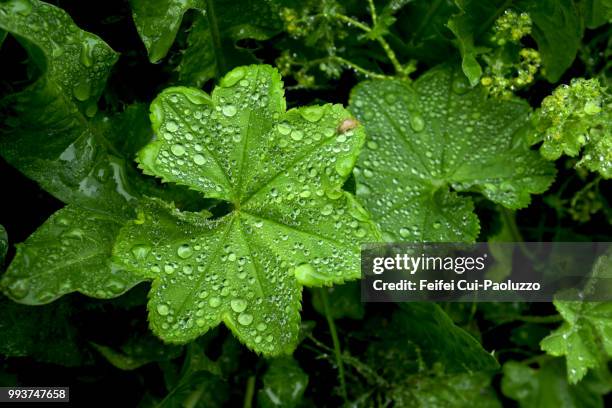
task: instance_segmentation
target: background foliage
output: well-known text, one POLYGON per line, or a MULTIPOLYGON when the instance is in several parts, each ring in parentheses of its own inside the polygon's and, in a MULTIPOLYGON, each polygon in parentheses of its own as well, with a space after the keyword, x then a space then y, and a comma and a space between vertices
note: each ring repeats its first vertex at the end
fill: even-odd
MULTIPOLYGON (((379 0, 235 0, 144 0, 76 1, 0 0, 0 165, 5 187, 0 216, 0 315, 0 385, 70 385, 72 401, 167 407, 249 406, 466 407, 602 407, 609 402, 612 310, 609 303, 362 304, 359 299, 358 243, 369 240, 410 241, 611 241, 612 100, 609 92, 612 6, 609 0, 379 0), (194 251, 216 247, 220 258, 199 259, 206 272, 193 265, 194 251), (194 277, 214 276, 206 291, 190 293, 194 277), (259 268, 268 272, 261 294, 248 281, 259 268), (259 145, 240 138, 245 128, 259 145), (266 179, 277 169, 287 170, 281 178, 266 179), (201 152, 200 139, 215 148, 201 152), (279 230, 281 224, 295 226, 289 233, 279 230)), ((609 255, 595 265, 599 274, 609 270, 609 255)), ((501 267, 493 273, 499 279, 509 272, 501 267)))

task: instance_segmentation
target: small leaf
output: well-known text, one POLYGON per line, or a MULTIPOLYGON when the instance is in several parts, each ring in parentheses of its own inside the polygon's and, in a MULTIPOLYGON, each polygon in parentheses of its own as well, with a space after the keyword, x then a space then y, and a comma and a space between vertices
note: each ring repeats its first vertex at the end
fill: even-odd
POLYGON ((272 360, 268 369, 263 377, 263 386, 258 392, 257 402, 259 406, 264 408, 277 407, 282 407, 293 408, 299 406, 303 399, 303 395, 306 389, 309 378, 296 361, 290 357, 280 357, 272 360))
POLYGON ((340 105, 313 106, 285 111, 282 85, 278 73, 268 66, 238 67, 225 76, 210 96, 197 89, 180 87, 166 89, 151 104, 151 114, 156 140, 139 152, 140 167, 147 173, 231 203, 232 211, 221 218, 210 220, 198 213, 180 212, 171 205, 158 200, 143 201, 137 220, 128 223, 121 231, 113 252, 117 261, 143 278, 154 281, 149 302, 149 319, 152 330, 167 342, 186 343, 223 322, 250 348, 267 355, 289 352, 295 347, 298 335, 301 286, 324 286, 360 277, 359 242, 377 239, 378 234, 367 213, 341 187, 351 171, 364 140, 363 129, 358 126, 343 130, 338 127, 351 117, 340 105))
POLYGON ((369 139, 360 157, 356 174, 358 195, 381 227, 388 241, 473 241, 478 234, 479 224, 470 198, 461 196, 450 190, 479 192, 492 201, 513 209, 524 207, 529 203, 531 194, 544 192, 554 179, 554 168, 526 146, 522 131, 528 123, 529 106, 521 100, 503 101, 488 99, 482 87, 470 89, 461 74, 448 67, 439 67, 424 74, 412 85, 399 80, 383 80, 362 82, 352 91, 350 107, 368 131, 369 139))
POLYGON ((503 365, 503 377, 501 383, 501 388, 504 395, 518 402, 521 408, 599 408, 604 406, 602 395, 610 391, 609 382, 603 379, 598 379, 593 376, 588 377, 577 385, 570 384, 562 373, 566 370, 562 360, 556 359, 540 365, 537 370, 519 362, 510 361, 503 365))
POLYGON ((563 74, 572 64, 580 47, 583 34, 583 24, 580 12, 575 2, 571 0, 541 0, 534 2, 523 1, 522 9, 528 13, 534 23, 533 36, 538 46, 544 68, 544 73, 547 80, 552 83, 557 82, 563 74))
POLYGON ((125 221, 113 215, 68 205, 54 214, 22 244, 17 244, 17 253, 0 282, 3 291, 14 300, 26 304, 35 305, 48 303, 65 294, 77 291, 95 298, 112 298, 120 295, 141 281, 140 277, 110 264, 111 249, 119 229, 125 221))
POLYGON ((496 16, 500 14, 509 4, 502 0, 485 1, 473 0, 455 0, 454 2, 460 12, 450 18, 447 25, 457 39, 457 44, 461 54, 462 60, 462 69, 472 87, 478 84, 483 72, 480 64, 477 59, 478 55, 483 51, 476 43, 492 24, 496 16))
POLYGON ((368 351, 371 360, 380 368, 379 372, 389 381, 399 380, 408 373, 417 373, 421 371, 434 370, 448 374, 471 373, 496 370, 499 366, 495 358, 489 353, 483 349, 479 342, 464 330, 455 325, 448 315, 438 305, 431 303, 406 303, 394 314, 390 324, 376 331, 381 340, 371 342, 368 351))
POLYGON ((126 343, 122 345, 120 351, 111 347, 99 344, 92 343, 92 346, 114 366, 122 370, 133 370, 145 365, 153 362, 168 361, 178 357, 182 351, 181 347, 166 345, 150 334, 137 333, 137 335, 130 337, 126 343))
POLYGON ((18 93, 10 95, 0 100, 0 120, 3 130, 0 140, 0 153, 10 164, 41 185, 43 189, 65 202, 122 212, 127 203, 136 197, 127 180, 129 173, 122 154, 107 140, 106 130, 107 122, 97 115, 97 102, 105 86, 107 77, 118 55, 97 36, 79 29, 65 12, 51 5, 35 0, 13 0, 0 3, 0 28, 4 28, 18 40, 27 52, 31 63, 42 73, 35 82, 18 93))
POLYGON ((133 17, 138 32, 148 52, 150 61, 154 64, 164 58, 174 41, 183 18, 183 15, 190 9, 194 9, 205 10, 205 0, 130 0, 129 2, 132 9, 133 17))
POLYGON ((479 408, 498 408, 502 406, 494 390, 491 386, 491 376, 484 373, 479 372, 471 374, 466 373, 450 375, 433 375, 429 376, 423 375, 408 376, 404 382, 395 385, 389 395, 397 407, 424 408, 435 407, 458 408, 465 408, 473 405, 479 408))
MULTIPOLYGON (((565 321, 559 328, 542 340, 541 345, 542 349, 552 356, 566 356, 567 362, 567 376, 570 384, 575 384, 585 376, 589 369, 602 367, 612 355, 612 308, 612 303, 602 302, 560 301, 555 299, 554 305, 565 321)), ((593 268, 593 277, 608 278, 612 276, 612 253, 608 253, 597 260, 593 268)))
POLYGON ((282 26, 279 16, 278 6, 275 1, 243 0, 234 0, 232 7, 228 7, 224 1, 210 0, 206 2, 206 12, 196 16, 187 38, 187 44, 178 67, 179 82, 199 87, 208 80, 214 78, 219 78, 232 67, 259 62, 252 50, 238 46, 237 42, 244 39, 259 40, 264 40, 268 39, 281 30, 282 26))

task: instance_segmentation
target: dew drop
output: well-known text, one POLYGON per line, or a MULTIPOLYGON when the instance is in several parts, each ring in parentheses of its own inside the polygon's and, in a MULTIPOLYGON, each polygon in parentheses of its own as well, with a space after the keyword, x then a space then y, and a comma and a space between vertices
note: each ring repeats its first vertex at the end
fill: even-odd
POLYGON ((246 326, 250 325, 251 324, 253 320, 253 316, 251 314, 245 313, 241 313, 238 317, 238 321, 241 325, 246 326))
POLYGON ((229 117, 233 117, 237 112, 237 110, 235 106, 231 105, 227 105, 222 108, 222 112, 225 116, 229 117))
POLYGON ((180 156, 184 155, 186 151, 183 145, 179 144, 175 144, 171 146, 171 150, 173 154, 180 157, 180 156))
POLYGON ((298 130, 293 130, 291 133, 291 139, 298 141, 302 140, 304 135, 302 131, 298 130))
POLYGON ((186 244, 182 244, 184 245, 179 246, 177 250, 177 254, 180 258, 185 259, 190 258, 193 254, 193 250, 190 245, 186 244))
POLYGON ((231 71, 222 79, 221 84, 224 87, 231 87, 233 86, 245 76, 246 72, 244 68, 240 67, 231 71))
POLYGON ((417 132, 423 131, 425 124, 424 120, 422 116, 418 114, 417 114, 410 116, 410 125, 413 130, 417 132))
POLYGON ((193 158, 194 163, 197 165, 203 165, 206 161, 204 157, 205 156, 199 155, 201 154, 196 154, 193 158))
POLYGON ((132 247, 131 250, 132 255, 138 260, 142 260, 146 259, 152 248, 147 245, 143 245, 139 244, 132 247))
POLYGON ((310 107, 305 107, 301 109, 300 108, 300 113, 303 118, 310 122, 315 122, 319 121, 322 117, 324 112, 323 113, 323 109, 319 106, 308 106, 310 107))
POLYGON ((28 281, 25 279, 20 279, 15 281, 8 285, 8 289, 13 298, 18 299, 22 299, 28 294, 30 286, 28 281))
POLYGON ((156 309, 158 313, 162 316, 166 316, 168 315, 170 311, 169 307, 165 304, 159 304, 156 309))
POLYGON ((230 305, 233 311, 237 313, 242 313, 245 309, 246 311, 247 303, 244 299, 235 299, 231 300, 230 305))
POLYGON ((80 101, 85 101, 90 98, 91 92, 91 85, 89 81, 87 80, 82 80, 78 82, 77 83, 73 89, 73 93, 76 99, 80 101))
POLYGON ((166 124, 166 129, 170 132, 174 132, 178 130, 178 125, 173 121, 168 121, 166 124))
POLYGON ((208 302, 210 306, 214 308, 219 307, 221 303, 221 299, 220 298, 215 296, 216 297, 211 297, 208 302))
POLYGON ((277 125, 277 129, 279 133, 286 136, 287 134, 288 136, 290 132, 291 134, 291 128, 288 124, 284 123, 282 123, 277 125))

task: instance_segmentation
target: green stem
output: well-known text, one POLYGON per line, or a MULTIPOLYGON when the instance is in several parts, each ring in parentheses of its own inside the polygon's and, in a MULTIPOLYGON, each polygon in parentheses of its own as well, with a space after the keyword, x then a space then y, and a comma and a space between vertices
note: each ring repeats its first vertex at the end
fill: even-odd
POLYGON ((369 78, 378 79, 386 79, 390 77, 370 71, 342 57, 333 55, 327 57, 309 61, 309 62, 303 65, 304 69, 307 71, 311 69, 314 66, 324 62, 334 61, 356 71, 357 72, 369 78))
POLYGON ((516 223, 515 216, 514 212, 504 207, 500 207, 501 215, 506 224, 509 228, 513 241, 517 243, 522 253, 531 260, 534 260, 534 256, 524 244, 524 239, 521 234, 516 223))
POLYGON ((243 408, 251 408, 252 406, 252 402, 254 394, 256 377, 254 376, 250 376, 247 381, 244 399, 243 406, 243 408))
MULTIPOLYGON (((396 75, 403 76, 403 69, 395 53, 390 46, 386 40, 382 36, 375 39, 380 44, 390 61, 394 68, 396 75)), ((334 14, 331 16, 348 24, 356 27, 367 33, 370 33, 372 29, 368 26, 350 17, 340 14, 334 14)))
POLYGON ((377 15, 375 6, 373 0, 368 0, 371 17, 373 24, 376 25, 377 21, 377 15))
POLYGON ((371 28, 357 20, 342 14, 332 14, 331 16, 350 25, 354 26, 358 28, 367 33, 371 32, 371 28))
POLYGON ((387 55, 393 66, 395 70, 397 75, 403 76, 403 69, 395 53, 385 39, 381 35, 377 40, 387 55))
POLYGON ((327 290, 326 288, 319 289, 325 313, 333 343, 336 362, 338 369, 338 374, 342 396, 346 404, 348 400, 346 385, 345 381, 344 368, 340 344, 333 317, 331 315, 327 290))
POLYGON ((380 74, 370 71, 359 66, 344 58, 337 56, 331 56, 330 58, 335 61, 348 67, 370 78, 379 79, 383 79, 388 78, 384 75, 380 74))
POLYGON ((213 51, 217 61, 217 65, 216 76, 218 79, 220 75, 226 71, 226 64, 224 56, 222 50, 221 38, 217 20, 214 8, 213 0, 206 0, 206 18, 207 18, 210 30, 212 42, 213 42, 213 51))

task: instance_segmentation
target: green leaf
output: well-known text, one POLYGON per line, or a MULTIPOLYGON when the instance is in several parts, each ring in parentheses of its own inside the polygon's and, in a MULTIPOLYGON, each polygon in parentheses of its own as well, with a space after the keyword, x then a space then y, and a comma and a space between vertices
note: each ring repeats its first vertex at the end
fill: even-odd
POLYGON ((264 408, 277 407, 282 407, 293 408, 299 406, 303 399, 303 395, 306 389, 309 378, 296 361, 290 357, 274 358, 270 363, 270 365, 263 377, 263 386, 258 392, 257 402, 259 406, 264 408))
POLYGON ((29 357, 37 361, 72 367, 90 363, 91 357, 80 340, 78 332, 71 319, 71 304, 64 300, 48 305, 35 308, 18 304, 0 295, 0 344, 0 354, 6 357, 29 357))
POLYGON ((97 298, 110 298, 118 296, 143 280, 140 277, 110 264, 110 256, 115 237, 125 220, 109 214, 69 205, 54 214, 22 244, 17 244, 17 253, 0 282, 3 291, 14 300, 25 304, 36 305, 50 302, 65 294, 76 291, 97 298))
POLYGON ((472 0, 454 0, 459 12, 450 18, 447 25, 457 39, 457 43, 462 57, 462 69, 469 81, 471 86, 477 85, 483 72, 477 57, 484 50, 477 46, 476 42, 491 25, 494 21, 496 16, 500 14, 509 3, 501 0, 486 1, 472 0))
POLYGON ((574 78, 569 85, 561 85, 542 101, 541 108, 537 110, 533 118, 534 126, 533 142, 543 141, 540 151, 547 160, 557 160, 563 153, 573 157, 583 153, 576 166, 584 167, 592 171, 597 171, 605 178, 612 178, 612 99, 607 88, 601 85, 597 79, 574 78))
POLYGON ((431 303, 406 303, 394 314, 390 323, 376 332, 380 340, 371 342, 368 351, 370 358, 380 368, 379 373, 391 381, 405 377, 406 373, 417 373, 432 370, 448 374, 471 373, 496 370, 499 366, 495 358, 482 347, 479 342, 464 330, 455 325, 448 315, 438 305, 431 303))
POLYGON ((238 67, 226 75, 210 96, 198 89, 179 87, 164 90, 151 105, 153 128, 158 138, 138 153, 140 164, 145 172, 201 192, 204 196, 218 198, 230 202, 233 210, 221 218, 210 220, 198 213, 180 212, 171 205, 154 199, 143 203, 138 219, 127 224, 121 231, 114 250, 116 260, 145 279, 154 280, 149 302, 149 319, 152 330, 165 341, 186 343, 223 321, 248 348, 268 355, 290 352, 297 343, 302 285, 324 286, 360 277, 359 242, 377 239, 378 234, 368 215, 350 194, 340 189, 351 172, 364 140, 364 131, 340 105, 313 106, 286 111, 281 80, 277 72, 269 66, 238 67))
POLYGON ((0 140, 0 153, 9 163, 40 184, 42 188, 64 202, 109 209, 120 212, 127 202, 134 199, 134 193, 127 183, 128 171, 121 153, 108 141, 106 131, 109 122, 99 117, 92 119, 97 110, 97 101, 104 88, 107 77, 118 55, 98 37, 79 29, 65 12, 58 8, 36 0, 0 2, 0 28, 4 28, 18 40, 25 49, 35 70, 41 73, 35 82, 20 92, 6 97, 0 101, 0 120, 3 130, 0 140))
POLYGON ((371 31, 366 34, 365 37, 371 40, 375 40, 389 34, 389 28, 395 23, 396 19, 394 16, 399 10, 412 1, 413 0, 389 0, 378 15, 375 23, 371 29, 371 31))
POLYGON ((594 29, 603 25, 612 20, 612 2, 609 0, 584 0, 579 3, 584 18, 585 26, 590 29, 594 29))
POLYGON ((122 370, 133 370, 150 363, 155 362, 168 361, 178 357, 182 351, 181 347, 163 344, 161 341, 149 334, 138 333, 130 338, 123 344, 122 343, 120 350, 100 344, 92 343, 92 346, 114 366, 122 370))
POLYGON ((466 373, 450 375, 418 376, 408 377, 406 381, 395 386, 388 395, 398 407, 417 408, 439 407, 456 408, 463 408, 474 406, 481 408, 497 408, 502 406, 490 384, 491 380, 490 375, 481 372, 472 374, 466 373))
MULTIPOLYGON (((362 319, 365 313, 364 306, 360 299, 361 291, 361 287, 359 282, 348 282, 344 284, 322 289, 327 291, 331 315, 333 319, 349 318, 354 319, 362 319)), ((325 310, 319 289, 312 292, 312 304, 315 310, 322 316, 326 316, 325 310)))
POLYGON ((529 105, 520 100, 502 101, 488 99, 482 86, 470 90, 462 74, 448 67, 439 67, 424 74, 412 85, 399 80, 383 80, 362 82, 351 92, 350 108, 367 129, 369 140, 360 158, 356 174, 357 194, 383 230, 387 240, 450 241, 473 241, 478 234, 479 225, 471 198, 461 196, 456 192, 471 191, 479 192, 492 201, 513 209, 524 207, 530 202, 530 194, 544 192, 554 178, 554 167, 529 149, 524 142, 523 130, 528 123, 529 105))
MULTIPOLYGON (((582 379, 590 368, 596 368, 604 366, 612 355, 612 303, 606 302, 595 302, 565 301, 555 300, 554 305, 565 321, 559 328, 541 341, 541 348, 549 354, 555 356, 565 356, 567 360, 567 376, 570 384, 575 384, 582 379)), ((608 278, 612 276, 612 252, 601 256, 593 266, 593 277, 608 278)))
POLYGON ((0 226, 0 267, 2 267, 7 253, 9 244, 8 243, 8 237, 7 233, 5 229, 1 224, 0 226))
POLYGON ((237 46, 235 42, 245 39, 264 40, 279 32, 282 27, 278 14, 278 4, 272 1, 242 0, 234 1, 229 8, 225 2, 218 0, 130 0, 135 24, 149 54, 150 61, 154 63, 165 57, 174 41, 184 15, 189 9, 197 10, 194 21, 187 38, 187 45, 178 68, 180 82, 191 85, 200 86, 209 79, 222 76, 230 67, 256 62, 250 52, 237 46))
POLYGON ((129 0, 135 25, 140 36, 148 52, 150 61, 154 64, 164 58, 173 44, 184 15, 190 9, 194 9, 205 10, 205 0, 129 0))
POLYGON ((216 0, 207 0, 206 5, 206 13, 197 16, 187 38, 187 45, 178 68, 180 82, 190 85, 199 86, 211 78, 218 78, 227 72, 230 68, 258 62, 251 50, 239 47, 236 42, 244 39, 265 40, 279 32, 282 27, 279 17, 279 10, 275 1, 239 0, 233 2, 232 7, 228 7, 224 1, 216 0))
POLYGON ((482 74, 482 69, 477 57, 486 50, 482 45, 488 45, 485 39, 488 30, 497 18, 507 9, 516 9, 521 12, 527 12, 533 22, 532 35, 538 46, 544 68, 545 78, 554 83, 559 80, 561 76, 572 64, 580 45, 583 33, 583 26, 581 14, 573 0, 543 0, 539 1, 523 0, 512 2, 498 0, 490 1, 468 0, 454 0, 460 11, 449 20, 448 27, 455 35, 462 58, 462 68, 472 86, 476 85, 482 74))
POLYGON ((524 1, 519 3, 522 10, 528 13, 533 22, 533 28, 532 35, 538 46, 544 68, 543 72, 547 80, 552 83, 557 82, 563 74, 572 64, 580 47, 583 33, 583 24, 580 11, 573 0, 539 0, 537 1, 524 1))
POLYGON ((503 377, 501 383, 501 388, 504 395, 518 401, 520 408, 604 408, 602 394, 609 392, 610 385, 590 375, 583 381, 576 385, 569 384, 563 373, 565 369, 562 360, 556 359, 542 364, 537 370, 519 362, 510 361, 503 365, 503 377))
POLYGON ((225 347, 221 356, 218 361, 214 362, 209 359, 203 352, 198 343, 194 342, 187 347, 187 351, 178 381, 160 403, 155 405, 160 408, 181 408, 187 406, 208 407, 212 408, 216 407, 223 406, 227 399, 230 392, 228 382, 220 377, 221 371, 218 363, 225 357, 226 352, 225 347))

